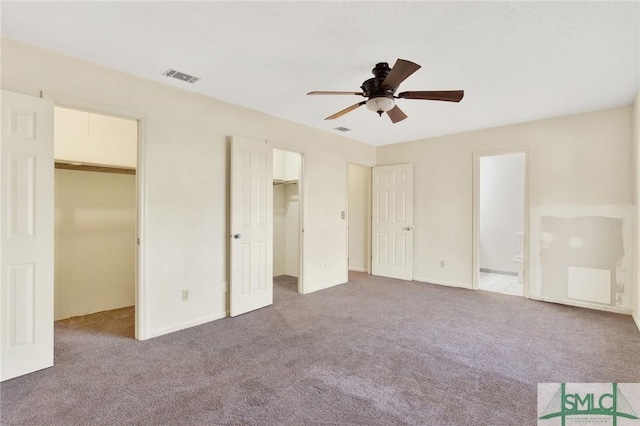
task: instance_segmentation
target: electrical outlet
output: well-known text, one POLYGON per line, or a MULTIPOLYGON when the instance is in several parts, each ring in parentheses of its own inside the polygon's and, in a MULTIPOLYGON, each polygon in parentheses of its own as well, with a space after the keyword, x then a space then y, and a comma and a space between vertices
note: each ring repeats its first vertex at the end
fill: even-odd
POLYGON ((326 270, 328 268, 328 264, 325 262, 323 265, 324 269, 326 270))
POLYGON ((182 301, 186 301, 189 300, 189 291, 188 289, 184 289, 182 292, 182 301))
POLYGON ((440 268, 444 268, 445 266, 445 262, 444 260, 440 260, 440 268))

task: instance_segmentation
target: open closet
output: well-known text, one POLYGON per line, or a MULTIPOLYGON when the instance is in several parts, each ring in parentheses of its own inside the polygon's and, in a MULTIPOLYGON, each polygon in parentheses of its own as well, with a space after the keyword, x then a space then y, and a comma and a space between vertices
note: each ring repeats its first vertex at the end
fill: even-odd
MULTIPOLYGON (((273 156, 273 271, 274 277, 284 277, 279 280, 274 279, 274 283, 287 280, 286 277, 299 277, 300 267, 300 190, 301 154, 277 149, 274 149, 273 156)), ((296 280, 287 279, 293 290, 298 291, 296 280)))
POLYGON ((127 321, 133 321, 133 308, 135 304, 137 203, 136 176, 138 137, 138 121, 56 106, 54 128, 55 187, 54 202, 55 207, 54 318, 58 320, 126 307, 131 307, 131 315, 126 315, 127 321))

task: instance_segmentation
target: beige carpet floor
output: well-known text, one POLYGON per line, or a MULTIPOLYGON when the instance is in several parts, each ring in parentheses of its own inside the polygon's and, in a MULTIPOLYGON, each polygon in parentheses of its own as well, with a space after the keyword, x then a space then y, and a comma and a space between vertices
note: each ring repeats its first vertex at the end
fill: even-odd
POLYGON ((538 382, 640 382, 640 333, 628 316, 533 301, 513 296, 373 277, 353 272, 349 283, 304 296, 295 292, 295 278, 279 277, 276 281, 273 305, 235 318, 228 318, 142 342, 133 340, 133 310, 128 308, 57 322, 55 326, 55 367, 5 382, 0 389, 3 425, 115 425, 128 424, 171 425, 187 424, 254 425, 536 425, 536 386, 538 382))

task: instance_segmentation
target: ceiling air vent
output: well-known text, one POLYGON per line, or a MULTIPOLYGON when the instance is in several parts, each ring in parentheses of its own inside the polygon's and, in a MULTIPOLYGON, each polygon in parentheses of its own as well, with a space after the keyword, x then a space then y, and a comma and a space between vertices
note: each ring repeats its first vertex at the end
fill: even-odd
POLYGON ((168 69, 164 74, 165 76, 174 78, 183 81, 193 84, 200 80, 200 78, 196 77, 177 71, 173 69, 168 69))
POLYGON ((334 129, 342 132, 346 132, 351 130, 351 129, 344 127, 340 126, 342 127, 337 127, 334 129))

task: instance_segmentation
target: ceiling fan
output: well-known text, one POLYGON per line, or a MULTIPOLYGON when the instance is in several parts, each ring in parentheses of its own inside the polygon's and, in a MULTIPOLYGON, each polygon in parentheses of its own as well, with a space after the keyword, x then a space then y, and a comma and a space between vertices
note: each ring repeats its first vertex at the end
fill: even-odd
POLYGON ((394 124, 408 117, 395 103, 395 99, 415 99, 459 102, 464 96, 464 90, 436 91, 408 91, 395 94, 400 84, 422 66, 403 59, 398 59, 392 68, 385 62, 378 63, 371 72, 376 76, 365 81, 361 86, 362 92, 322 91, 312 91, 306 95, 359 95, 369 99, 359 102, 328 117, 324 120, 336 119, 364 105, 370 110, 376 112, 381 116, 385 111, 394 124))

